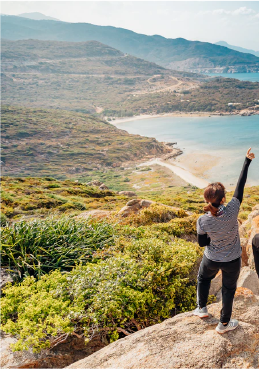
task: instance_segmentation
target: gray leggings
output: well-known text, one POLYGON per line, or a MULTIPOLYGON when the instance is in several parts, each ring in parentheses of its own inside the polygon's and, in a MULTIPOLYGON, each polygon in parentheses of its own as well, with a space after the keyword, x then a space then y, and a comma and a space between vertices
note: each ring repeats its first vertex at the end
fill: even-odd
POLYGON ((204 255, 200 266, 198 274, 197 297, 197 303, 200 308, 206 307, 207 303, 211 281, 215 277, 219 270, 223 271, 222 272, 222 304, 221 315, 220 319, 221 323, 228 323, 231 317, 234 297, 236 289, 237 281, 239 276, 241 265, 241 258, 239 258, 229 262, 215 262, 210 260, 204 255))

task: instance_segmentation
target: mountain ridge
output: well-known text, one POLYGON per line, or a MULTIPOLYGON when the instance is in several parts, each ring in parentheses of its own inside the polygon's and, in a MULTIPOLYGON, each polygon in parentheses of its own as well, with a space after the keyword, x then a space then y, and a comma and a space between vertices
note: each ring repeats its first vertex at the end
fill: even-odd
POLYGON ((214 71, 225 72, 241 71, 245 72, 250 71, 259 71, 259 58, 251 54, 246 54, 221 46, 210 43, 206 43, 198 41, 189 41, 182 38, 172 39, 168 39, 158 35, 149 36, 122 28, 118 28, 111 26, 99 26, 88 23, 72 23, 43 20, 39 21, 13 16, 6 16, 2 18, 2 37, 12 40, 24 39, 31 38, 45 40, 68 41, 77 42, 95 40, 124 52, 158 64, 166 68, 196 72, 210 72, 214 71))

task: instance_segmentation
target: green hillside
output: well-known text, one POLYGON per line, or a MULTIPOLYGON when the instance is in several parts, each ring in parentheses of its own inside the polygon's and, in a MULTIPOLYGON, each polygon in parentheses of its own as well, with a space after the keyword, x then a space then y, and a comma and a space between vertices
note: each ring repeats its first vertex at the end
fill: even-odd
POLYGON ((90 171, 105 168, 119 167, 124 163, 140 159, 145 159, 152 155, 166 153, 168 149, 162 144, 154 139, 130 134, 92 116, 66 111, 18 108, 7 106, 2 106, 2 161, 4 162, 3 171, 4 175, 33 176, 53 176, 57 178, 63 178, 81 176, 90 171))
POLYGON ((235 66, 241 68, 253 68, 258 70, 259 66, 259 58, 251 54, 246 54, 221 46, 209 43, 196 41, 189 41, 181 38, 173 39, 168 39, 158 35, 150 36, 136 33, 125 29, 108 26, 98 26, 86 23, 72 23, 49 21, 45 20, 39 21, 13 16, 2 16, 2 38, 13 40, 32 38, 42 40, 71 41, 75 41, 79 42, 84 41, 95 40, 104 43, 121 51, 173 69, 177 68, 187 70, 191 70, 197 67, 201 69, 206 68, 235 66), (188 61, 187 63, 179 64, 176 63, 188 61))
POLYGON ((183 111, 218 111, 227 112, 252 107, 258 99, 259 84, 229 79, 210 80, 202 75, 169 70, 157 65, 121 52, 101 43, 93 41, 79 43, 29 40, 23 41, 11 41, 3 40, 2 45, 2 102, 11 105, 71 110, 103 116, 131 116, 135 114, 183 111), (231 107, 227 103, 238 103, 231 107))

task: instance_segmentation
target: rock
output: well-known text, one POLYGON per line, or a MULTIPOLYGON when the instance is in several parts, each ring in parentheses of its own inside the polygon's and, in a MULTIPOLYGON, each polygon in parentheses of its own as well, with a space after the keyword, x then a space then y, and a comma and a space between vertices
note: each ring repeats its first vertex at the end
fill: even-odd
POLYGON ((92 341, 85 345, 84 338, 73 336, 69 336, 65 342, 51 349, 42 350, 40 353, 33 353, 31 350, 27 351, 19 351, 13 352, 9 346, 17 341, 17 339, 9 335, 1 333, 1 355, 0 364, 1 368, 52 368, 62 368, 91 354, 104 347, 106 345, 98 339, 90 340, 92 341))
POLYGON ((117 193, 120 195, 122 195, 130 197, 136 197, 137 195, 135 192, 131 191, 121 191, 117 193))
POLYGON ((206 369, 213 368, 258 368, 259 358, 259 336, 258 332, 259 316, 259 297, 254 295, 251 291, 245 288, 239 288, 236 294, 233 312, 233 318, 239 319, 239 326, 236 330, 220 335, 214 330, 220 318, 221 303, 216 303, 208 306, 210 317, 206 319, 201 319, 195 316, 191 312, 180 314, 159 324, 146 328, 110 344, 97 352, 73 364, 66 368, 73 369, 87 368, 96 369, 112 368, 121 369, 164 369, 187 368, 202 368, 206 369))
POLYGON ((6 284, 10 282, 13 283, 14 280, 12 275, 3 268, 1 268, 0 273, 0 290, 2 290, 2 289, 6 284))
POLYGON ((98 187, 102 185, 103 183, 97 180, 92 181, 85 184, 88 186, 97 186, 98 187))
POLYGON ((140 204, 142 208, 146 208, 149 207, 153 202, 154 204, 154 201, 148 200, 141 200, 140 204))
POLYGON ((251 270, 250 268, 246 266, 241 269, 241 272, 238 281, 237 286, 239 287, 243 287, 248 288, 255 294, 259 295, 259 279, 255 271, 251 270))
POLYGON ((153 203, 154 203, 153 201, 141 199, 133 199, 127 202, 127 203, 118 213, 119 216, 126 217, 132 214, 137 213, 141 210, 148 207, 153 203))
POLYGON ((127 206, 132 206, 138 204, 142 203, 141 202, 141 200, 135 199, 128 201, 126 205, 127 206))
POLYGON ((99 186, 99 189, 102 190, 108 190, 109 188, 104 184, 103 184, 99 186))
POLYGON ((215 277, 211 282, 211 285, 209 293, 210 295, 214 295, 216 296, 221 289, 222 287, 222 273, 220 270, 215 277))
POLYGON ((89 218, 102 219, 110 216, 113 212, 109 211, 101 210, 96 209, 98 210, 94 210, 83 212, 74 218, 79 219, 87 219, 89 218))

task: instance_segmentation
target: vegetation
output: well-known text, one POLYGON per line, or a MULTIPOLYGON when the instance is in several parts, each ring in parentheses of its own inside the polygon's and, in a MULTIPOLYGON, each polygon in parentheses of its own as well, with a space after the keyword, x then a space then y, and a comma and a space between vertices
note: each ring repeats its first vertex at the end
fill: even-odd
POLYGON ((70 272, 63 273, 55 271, 37 280, 32 277, 28 277, 18 285, 5 287, 2 302, 2 329, 8 333, 18 335, 19 339, 13 349, 18 350, 33 348, 36 352, 45 347, 53 346, 66 338, 70 334, 84 334, 86 340, 90 340, 95 335, 99 336, 108 343, 142 328, 159 322, 178 312, 185 311, 193 308, 195 299, 195 283, 190 274, 200 258, 201 252, 197 246, 182 240, 166 241, 156 238, 152 238, 150 233, 148 238, 143 237, 131 242, 119 240, 116 249, 112 249, 112 255, 94 264, 90 263, 83 266, 78 266, 70 272))
POLYGON ((119 167, 124 163, 140 159, 146 159, 153 155, 165 153, 169 150, 155 139, 129 134, 102 120, 86 114, 56 110, 50 110, 19 108, 7 106, 2 106, 2 146, 3 150, 2 159, 4 164, 3 171, 5 175, 36 176, 52 176, 56 178, 78 177, 97 169, 119 167))
MULTIPOLYGON (((67 209, 66 216, 55 218, 46 217, 47 213, 39 214, 36 209, 31 209, 30 215, 36 219, 28 221, 24 220, 13 222, 5 218, 6 225, 2 229, 2 267, 18 271, 18 283, 4 287, 2 302, 2 331, 18 336, 18 342, 13 346, 14 350, 32 349, 37 352, 46 347, 54 347, 67 339, 71 335, 84 335, 86 342, 97 338, 106 344, 150 325, 155 324, 180 312, 193 309, 195 305, 196 275, 202 252, 197 243, 189 242, 195 240, 197 219, 202 211, 203 201, 202 191, 189 187, 187 192, 185 188, 169 188, 164 191, 147 192, 146 196, 158 202, 134 216, 120 219, 114 215, 105 221, 83 220, 73 218, 75 209, 67 209), (186 210, 193 210, 193 215, 187 215, 186 210), (180 205, 182 210, 171 207, 180 205), (45 219, 37 218, 45 215, 45 219)), ((27 190, 36 190, 26 194, 27 204, 33 205, 39 191, 43 198, 61 198, 70 202, 76 195, 77 201, 92 207, 98 200, 98 208, 104 208, 108 203, 114 210, 125 203, 127 199, 110 191, 101 191, 97 188, 87 186, 78 182, 55 180, 51 178, 3 178, 3 210, 11 204, 17 208, 26 202, 24 197, 27 190)), ((258 201, 258 187, 251 187, 246 190, 241 212, 243 219, 258 201)), ((50 202, 50 210, 58 211, 58 206, 50 202)))
POLYGON ((85 221, 68 218, 48 218, 45 220, 21 221, 9 226, 4 227, 2 231, 1 256, 2 265, 9 265, 9 269, 13 269, 18 271, 20 279, 27 275, 31 275, 39 277, 43 274, 47 273, 56 269, 63 270, 71 270, 76 264, 85 263, 94 259, 93 255, 97 250, 101 250, 114 244, 113 229, 110 225, 102 223, 89 224, 85 221))

